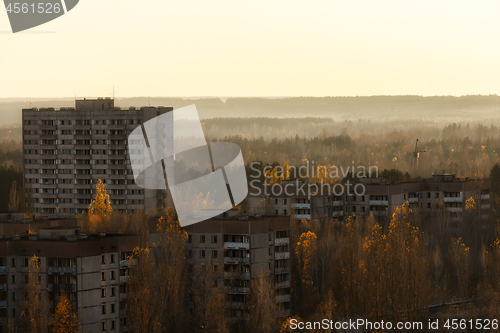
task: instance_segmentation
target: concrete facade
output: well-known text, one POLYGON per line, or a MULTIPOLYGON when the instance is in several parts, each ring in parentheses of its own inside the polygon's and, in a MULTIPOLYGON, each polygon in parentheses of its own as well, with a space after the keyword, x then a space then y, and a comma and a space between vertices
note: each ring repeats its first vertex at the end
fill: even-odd
POLYGON ((35 254, 39 259, 42 295, 48 306, 50 314, 56 309, 59 294, 64 291, 69 299, 72 306, 77 312, 79 321, 81 325, 80 332, 99 332, 103 331, 122 332, 126 331, 126 286, 129 263, 127 258, 135 246, 139 245, 139 237, 135 235, 80 235, 77 228, 51 227, 38 229, 38 234, 20 237, 16 236, 0 239, 0 320, 3 324, 9 319, 15 323, 20 317, 20 308, 28 279, 30 258, 35 254))
POLYGON ((147 107, 123 109, 115 108, 113 99, 75 100, 75 108, 39 108, 23 109, 23 160, 25 188, 32 191, 34 214, 51 218, 61 216, 71 216, 87 212, 88 207, 95 195, 95 187, 98 179, 102 179, 107 185, 112 207, 117 210, 130 213, 139 208, 149 211, 155 207, 162 207, 166 200, 166 191, 143 189, 135 185, 127 147, 127 136, 135 128, 148 120, 174 109, 167 107, 147 107))

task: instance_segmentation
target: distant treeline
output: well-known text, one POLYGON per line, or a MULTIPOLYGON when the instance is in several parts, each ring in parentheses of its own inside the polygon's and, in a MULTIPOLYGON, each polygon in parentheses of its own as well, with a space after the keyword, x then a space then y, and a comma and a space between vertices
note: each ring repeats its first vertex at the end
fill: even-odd
MULTIPOLYGON (((163 97, 145 97, 119 98, 115 100, 115 105, 124 108, 131 106, 139 107, 148 105, 157 106, 169 106, 177 108, 193 104, 197 106, 201 118, 230 117, 307 117, 307 116, 332 118, 336 120, 352 119, 377 120, 392 118, 422 120, 446 120, 463 121, 472 117, 484 119, 499 117, 494 113, 500 111, 500 96, 493 95, 487 96, 472 95, 463 97, 443 96, 424 97, 420 96, 388 96, 344 97, 300 97, 278 98, 243 97, 222 99, 218 98, 185 98, 163 97)), ((38 107, 61 107, 74 106, 74 98, 45 99, 37 98, 26 98, 24 99, 0 99, 0 123, 21 123, 21 108, 38 107)))

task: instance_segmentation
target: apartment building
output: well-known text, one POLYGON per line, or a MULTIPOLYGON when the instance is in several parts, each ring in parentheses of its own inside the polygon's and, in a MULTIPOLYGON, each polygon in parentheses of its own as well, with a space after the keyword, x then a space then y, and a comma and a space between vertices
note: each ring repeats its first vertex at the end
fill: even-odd
MULTIPOLYGON (((230 216, 211 219, 188 226, 184 228, 188 235, 187 253, 188 271, 194 272, 203 265, 218 263, 224 267, 219 278, 224 285, 227 296, 226 311, 228 316, 234 318, 241 317, 247 310, 248 296, 251 292, 250 285, 251 280, 255 278, 261 269, 272 278, 276 292, 276 301, 278 309, 275 317, 282 317, 289 316, 291 307, 290 242, 290 218, 286 216, 264 217, 230 216)), ((150 234, 150 242, 155 240, 153 234, 150 234)))
POLYGON ((343 220, 347 216, 352 215, 360 217, 372 216, 380 222, 387 222, 397 208, 408 202, 414 215, 424 219, 429 217, 434 212, 441 211, 453 221, 459 221, 462 217, 465 210, 466 201, 470 198, 474 199, 477 214, 482 218, 488 218, 490 207, 490 180, 460 179, 452 174, 437 174, 428 179, 420 181, 397 183, 381 182, 377 179, 369 178, 361 179, 359 183, 363 185, 363 193, 353 191, 339 195, 327 190, 321 191, 321 187, 312 187, 314 192, 308 195, 297 190, 301 183, 292 181, 274 185, 274 191, 270 190, 270 185, 265 185, 260 188, 249 187, 249 194, 243 205, 244 209, 251 215, 265 214, 270 215, 289 215, 296 219, 317 220, 321 222, 331 219, 343 220), (284 191, 287 186, 289 191, 284 191))
POLYGON ((282 181, 282 184, 271 185, 266 184, 258 188, 250 185, 248 196, 242 204, 243 209, 245 213, 251 216, 259 215, 290 216, 295 219, 300 220, 304 218, 307 220, 315 219, 321 222, 327 221, 333 216, 343 216, 343 210, 339 209, 343 204, 342 197, 331 195, 331 187, 326 185, 320 186, 313 185, 309 190, 307 182, 296 180, 282 181))
POLYGON ((38 234, 32 233, 26 236, 15 236, 0 239, 0 323, 5 324, 8 319, 15 324, 19 320, 22 302, 27 284, 29 271, 29 261, 35 254, 39 259, 42 296, 47 303, 50 314, 55 311, 60 293, 64 291, 73 307, 78 313, 78 318, 81 325, 80 332, 126 332, 126 286, 129 264, 128 257, 134 247, 140 243, 137 235, 112 235, 108 234, 90 235, 80 234, 77 228, 57 227, 38 228, 38 234))
POLYGON ((23 122, 23 160, 25 188, 32 191, 33 209, 34 214, 51 218, 59 216, 71 216, 87 212, 89 204, 95 195, 95 187, 98 179, 102 179, 106 184, 113 208, 128 213, 140 208, 149 211, 155 206, 160 207, 165 204, 166 191, 142 189, 135 184, 127 148, 127 137, 129 133, 144 122, 159 115, 174 110, 170 107, 148 107, 121 109, 114 106, 114 100, 107 98, 75 100, 75 108, 34 108, 22 110, 23 122))

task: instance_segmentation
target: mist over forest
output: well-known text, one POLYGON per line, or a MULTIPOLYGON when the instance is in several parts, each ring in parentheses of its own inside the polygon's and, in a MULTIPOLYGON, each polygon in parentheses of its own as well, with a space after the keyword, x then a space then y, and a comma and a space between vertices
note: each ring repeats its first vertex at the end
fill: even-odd
MULTIPOLYGON (((493 165, 500 162, 500 96, 453 96, 423 97, 417 96, 328 97, 266 98, 191 98, 141 97, 115 99, 115 105, 123 108, 148 105, 181 107, 195 103, 205 128, 205 132, 209 140, 234 142, 240 146, 247 165, 254 161, 260 161, 266 164, 282 164, 286 162, 297 167, 311 160, 319 164, 370 166, 377 165, 380 171, 395 169, 413 176, 429 176, 434 173, 448 172, 463 177, 487 177, 493 165), (412 158, 416 139, 420 140, 420 151, 419 168, 416 169, 412 158)), ((73 106, 74 98, 55 99, 0 99, 0 164, 20 168, 22 163, 21 142, 22 135, 21 120, 21 109, 29 107, 52 107, 73 106)))

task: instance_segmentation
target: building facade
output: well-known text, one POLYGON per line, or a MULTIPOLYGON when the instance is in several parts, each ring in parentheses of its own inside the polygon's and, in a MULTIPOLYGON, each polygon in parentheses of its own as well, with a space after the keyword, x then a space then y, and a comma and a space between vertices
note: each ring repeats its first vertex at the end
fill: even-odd
POLYGON ((49 310, 49 314, 54 312, 61 292, 65 292, 73 308, 77 310, 80 326, 80 332, 125 332, 127 328, 126 317, 126 286, 129 264, 128 256, 139 243, 139 237, 135 235, 80 235, 77 228, 54 227, 38 229, 38 234, 33 234, 0 239, 0 322, 5 325, 9 321, 17 326, 28 281, 30 259, 35 255, 39 258, 39 267, 41 282, 42 298, 49 310))
POLYGON ((59 216, 70 216, 86 212, 95 194, 96 184, 99 178, 106 183, 111 202, 114 209, 129 213, 139 208, 149 211, 155 207, 162 207, 166 200, 166 192, 159 190, 147 190, 135 185, 127 147, 127 137, 129 133, 144 122, 173 109, 165 107, 147 107, 123 109, 114 107, 114 99, 93 99, 75 100, 75 108, 39 108, 23 109, 23 160, 25 189, 32 192, 33 214, 51 218, 59 216))
MULTIPOLYGON (((275 289, 277 309, 276 317, 290 316, 291 302, 290 239, 290 218, 282 216, 276 217, 261 217, 235 216, 224 218, 216 218, 191 225, 184 228, 188 235, 187 251, 188 271, 194 272, 204 265, 211 264, 222 265, 219 280, 225 285, 226 301, 226 314, 231 318, 241 317, 247 310, 248 297, 251 293, 250 286, 252 280, 261 272, 269 276, 272 280, 275 289)), ((150 242, 154 240, 150 233, 150 242)))
POLYGON ((342 220, 347 216, 367 217, 372 216, 380 222, 387 222, 397 208, 407 202, 413 214, 424 218, 440 210, 454 221, 459 221, 462 217, 465 210, 467 200, 473 199, 477 214, 482 218, 488 218, 490 209, 490 180, 460 179, 451 174, 441 174, 422 181, 382 183, 377 179, 367 178, 352 186, 359 184, 363 185, 363 192, 350 190, 350 193, 332 193, 332 186, 321 191, 321 187, 313 184, 311 192, 297 190, 303 183, 295 181, 283 182, 282 184, 266 185, 258 189, 250 187, 248 196, 243 205, 245 211, 250 215, 288 215, 296 219, 317 220, 321 222, 333 219, 342 220))

